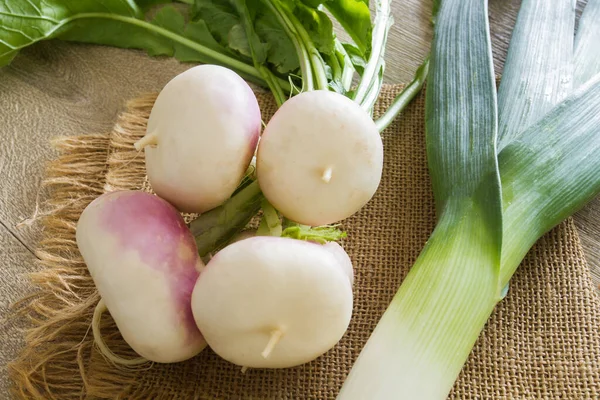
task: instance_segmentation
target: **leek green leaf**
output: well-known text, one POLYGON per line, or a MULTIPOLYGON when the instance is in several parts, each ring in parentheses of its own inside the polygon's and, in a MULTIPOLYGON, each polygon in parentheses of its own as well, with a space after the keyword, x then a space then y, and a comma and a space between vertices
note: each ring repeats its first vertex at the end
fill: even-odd
POLYGON ((600 71, 600 0, 589 0, 580 19, 578 30, 575 41, 575 83, 576 87, 584 83, 589 79, 600 71))
POLYGON ((504 213, 505 231, 502 264, 502 281, 506 283, 536 240, 600 193, 600 72, 552 110, 540 120, 522 133, 518 138, 505 147, 499 155, 504 201, 504 213))
POLYGON ((567 96, 572 87, 572 73, 573 36, 575 20, 575 4, 573 0, 524 0, 521 6, 511 40, 498 95, 499 120, 498 145, 499 151, 508 144, 526 128, 540 118, 556 104, 567 96))
POLYGON ((431 55, 426 105, 427 154, 438 216, 443 214, 448 203, 453 199, 470 199, 481 206, 483 214, 499 247, 501 240, 501 210, 500 183, 496 158, 497 110, 495 82, 492 63, 491 47, 486 15, 478 15, 488 10, 481 5, 482 1, 470 1, 460 5, 453 1, 444 1, 439 12, 453 13, 454 17, 440 16, 437 22, 431 55), (462 7, 472 7, 477 9, 472 18, 462 7), (464 23, 472 26, 457 27, 464 23))

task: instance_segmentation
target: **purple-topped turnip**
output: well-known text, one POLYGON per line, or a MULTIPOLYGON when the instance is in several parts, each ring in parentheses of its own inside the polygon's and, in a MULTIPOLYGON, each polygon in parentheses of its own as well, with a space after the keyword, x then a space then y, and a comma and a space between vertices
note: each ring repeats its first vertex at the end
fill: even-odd
POLYGON ((76 236, 78 246, 101 297, 93 322, 95 339, 103 354, 116 363, 132 364, 146 360, 125 360, 112 354, 99 335, 99 317, 106 307, 113 318, 122 336, 135 352, 147 360, 164 363, 176 362, 188 359, 199 353, 207 345, 194 321, 190 303, 192 291, 203 265, 199 257, 194 239, 178 211, 166 201, 156 196, 140 191, 118 191, 102 195, 87 206, 78 222, 76 236))

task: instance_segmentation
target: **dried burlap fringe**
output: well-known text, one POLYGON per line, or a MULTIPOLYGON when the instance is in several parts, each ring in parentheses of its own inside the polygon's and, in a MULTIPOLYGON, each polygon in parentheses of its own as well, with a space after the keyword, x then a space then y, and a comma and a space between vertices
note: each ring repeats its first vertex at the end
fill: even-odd
MULTIPOLYGON (((44 237, 38 252, 41 270, 31 277, 38 293, 20 302, 19 310, 32 323, 26 337, 26 346, 10 367, 15 398, 69 399, 333 399, 362 347, 434 227, 434 209, 425 159, 423 96, 418 97, 404 114, 384 133, 385 161, 384 177, 380 189, 368 206, 344 224, 349 236, 344 245, 353 260, 356 270, 354 315, 347 334, 337 346, 314 362, 295 368, 280 370, 250 370, 243 375, 239 368, 220 359, 208 349, 193 359, 183 363, 151 366, 144 371, 118 368, 106 362, 94 348, 90 328, 93 310, 99 298, 77 249, 75 239, 76 222, 83 208, 98 195, 108 190, 149 188, 145 180, 143 155, 133 150, 132 143, 144 134, 145 123, 156 95, 149 95, 130 102, 110 135, 87 135, 57 140, 63 156, 49 166, 46 182, 54 191, 49 204, 55 211, 43 219, 44 237)), ((600 399, 600 302, 591 283, 574 225, 568 220, 543 237, 531 251, 511 282, 509 295, 497 308, 475 347, 451 394, 451 399, 600 399)), ((107 314, 102 327, 108 344, 115 352, 124 356, 134 356, 107 314)), ((379 114, 399 90, 399 86, 385 86, 375 112, 379 114)), ((264 120, 268 119, 276 108, 268 96, 260 95, 264 120)))

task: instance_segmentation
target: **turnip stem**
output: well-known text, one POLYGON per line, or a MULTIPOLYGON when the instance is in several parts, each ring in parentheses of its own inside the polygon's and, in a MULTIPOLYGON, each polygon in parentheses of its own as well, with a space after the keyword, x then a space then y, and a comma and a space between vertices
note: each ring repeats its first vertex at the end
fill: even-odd
POLYGON ((276 209, 265 199, 261 203, 261 207, 263 211, 263 217, 257 232, 257 236, 272 236, 281 237, 283 229, 280 217, 276 209))
POLYGON ((280 23, 287 35, 294 45, 299 60, 302 77, 302 91, 307 91, 314 90, 313 74, 309 55, 308 51, 300 37, 296 27, 289 19, 283 9, 283 6, 278 3, 278 0, 263 0, 263 3, 268 6, 280 23))
POLYGON ((355 69, 350 58, 350 57, 340 41, 336 37, 335 42, 335 49, 340 57, 339 64, 343 64, 343 68, 341 80, 343 87, 346 91, 350 90, 355 71, 355 69))
POLYGON ((380 132, 383 132, 406 107, 421 90, 425 82, 429 68, 429 59, 428 57, 417 70, 413 79, 401 92, 400 94, 396 96, 392 103, 384 113, 375 121, 376 125, 380 132))
POLYGON ((220 206, 203 214, 199 217, 190 223, 190 229, 195 237, 200 256, 202 257, 218 249, 229 241, 233 236, 244 228, 251 219, 260 209, 261 203, 263 196, 257 181, 254 181, 234 195, 220 206))
POLYGON ((325 70, 325 64, 319 51, 318 51, 303 25, 299 22, 295 15, 291 12, 283 5, 279 3, 279 0, 271 0, 279 9, 288 23, 293 27, 298 36, 300 42, 307 53, 310 60, 309 64, 312 69, 317 89, 327 90, 329 86, 325 70))
POLYGON ((286 101, 286 97, 281 86, 273 73, 267 68, 263 66, 257 65, 257 68, 261 73, 267 84, 272 92, 278 107, 279 107, 286 101))
POLYGON ((372 46, 370 55, 361 80, 356 90, 355 101, 362 105, 367 95, 372 84, 377 78, 381 64, 385 51, 385 46, 389 29, 392 23, 390 0, 378 0, 376 3, 376 13, 372 35, 372 46))
POLYGON ((102 314, 108 310, 103 299, 100 299, 94 311, 92 322, 92 328, 94 341, 99 350, 104 357, 116 365, 133 366, 144 364, 149 362, 148 360, 142 357, 131 359, 125 359, 114 354, 108 347, 104 341, 100 330, 100 326, 102 314))
POLYGON ((153 133, 147 134, 139 140, 138 141, 134 143, 134 146, 137 151, 141 151, 142 150, 147 146, 153 146, 157 144, 158 142, 158 136, 154 131, 153 133))
POLYGON ((270 338, 265 348, 261 354, 263 358, 267 359, 270 355, 274 348, 282 337, 283 333, 280 329, 278 329, 273 331, 272 330, 270 338))
POLYGON ((258 38, 253 27, 253 22, 245 1, 241 3, 237 2, 235 4, 238 11, 242 17, 242 22, 248 38, 248 42, 254 66, 260 73, 263 78, 272 92, 278 106, 281 106, 286 99, 282 89, 274 74, 265 66, 263 61, 259 60, 256 53, 255 44, 253 38, 258 38))

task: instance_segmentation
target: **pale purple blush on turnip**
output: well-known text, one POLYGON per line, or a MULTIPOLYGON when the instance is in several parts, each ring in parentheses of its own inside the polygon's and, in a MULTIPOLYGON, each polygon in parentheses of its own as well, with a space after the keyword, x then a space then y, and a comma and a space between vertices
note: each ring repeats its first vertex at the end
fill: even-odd
POLYGON ((150 360, 158 362, 176 362, 192 357, 204 348, 206 344, 194 321, 190 305, 191 293, 203 265, 198 255, 194 239, 177 210, 166 201, 156 196, 139 191, 120 191, 106 194, 93 201, 81 215, 77 229, 77 239, 78 245, 101 296, 124 338, 137 353, 150 360))

